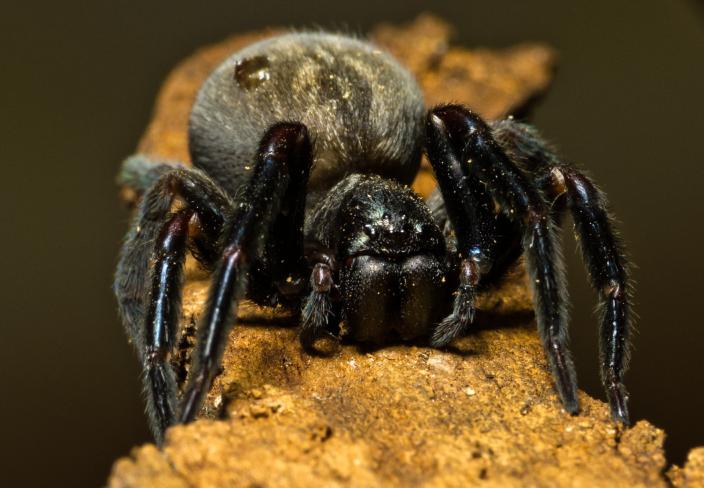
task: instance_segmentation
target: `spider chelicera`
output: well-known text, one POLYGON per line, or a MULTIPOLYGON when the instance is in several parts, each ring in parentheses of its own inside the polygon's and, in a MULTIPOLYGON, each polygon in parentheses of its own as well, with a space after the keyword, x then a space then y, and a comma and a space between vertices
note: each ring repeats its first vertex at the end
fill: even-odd
POLYGON ((627 264, 603 195, 585 174, 560 160, 532 127, 509 118, 489 124, 461 105, 442 105, 426 111, 420 89, 410 74, 380 48, 355 38, 325 33, 295 33, 260 41, 232 55, 212 73, 200 90, 190 116, 189 145, 193 167, 153 161, 138 155, 125 161, 121 179, 143 196, 122 249, 114 284, 124 324, 142 359, 149 418, 158 443, 168 426, 194 420, 216 374, 239 301, 246 298, 263 305, 281 304, 301 311, 300 340, 309 351, 320 334, 338 332, 342 320, 351 339, 364 343, 382 343, 392 336, 404 341, 425 340, 440 348, 464 332, 473 321, 475 292, 496 284, 523 253, 534 293, 537 324, 559 397, 568 413, 579 412, 575 371, 567 343, 567 303, 564 273, 555 231, 564 209, 570 208, 588 270, 601 305, 601 372, 612 414, 615 420, 628 423, 627 394, 622 381, 627 364, 630 306, 627 264), (189 250, 212 275, 209 298, 200 322, 191 371, 180 401, 176 378, 169 361, 178 330, 183 265, 189 250), (425 203, 408 186, 417 174, 423 150, 427 153, 439 187, 425 203))

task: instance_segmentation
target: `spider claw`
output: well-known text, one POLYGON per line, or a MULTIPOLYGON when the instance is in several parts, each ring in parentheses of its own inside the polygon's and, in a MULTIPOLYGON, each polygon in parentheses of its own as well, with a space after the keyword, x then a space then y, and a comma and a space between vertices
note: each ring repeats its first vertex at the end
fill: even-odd
POLYGON ((559 396, 561 402, 565 411, 572 415, 577 415, 580 410, 576 373, 568 351, 558 342, 548 341, 544 346, 549 362, 554 382, 555 389, 559 396))
POLYGON ((568 413, 573 416, 578 415, 580 411, 580 407, 578 398, 575 390, 574 392, 570 392, 569 396, 561 395, 564 410, 568 413))
POLYGON ((159 365, 146 364, 145 369, 145 373, 144 378, 146 387, 150 390, 147 395, 147 408, 150 413, 151 427, 156 442, 159 446, 163 443, 165 431, 174 423, 176 415, 176 399, 172 393, 175 389, 175 381, 171 372, 163 364, 159 365))
POLYGON ((628 407, 628 395, 623 384, 614 384, 607 389, 607 395, 611 411, 611 415, 614 421, 621 423, 627 426, 630 425, 630 417, 628 407))

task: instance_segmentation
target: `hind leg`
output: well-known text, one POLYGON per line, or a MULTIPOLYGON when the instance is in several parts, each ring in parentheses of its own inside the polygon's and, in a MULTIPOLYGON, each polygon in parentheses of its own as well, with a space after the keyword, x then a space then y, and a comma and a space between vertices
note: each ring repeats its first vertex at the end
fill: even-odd
POLYGON ((631 305, 631 292, 628 267, 623 245, 615 230, 614 219, 609 213, 606 197, 588 176, 574 167, 559 160, 554 151, 542 139, 533 127, 511 120, 505 120, 493 124, 494 136, 508 154, 522 163, 526 170, 532 174, 545 196, 560 209, 564 200, 574 220, 582 254, 589 273, 591 283, 598 295, 600 322, 600 361, 602 381, 607 394, 613 418, 624 423, 629 424, 628 397, 623 380, 629 357, 629 338, 632 318, 631 305))

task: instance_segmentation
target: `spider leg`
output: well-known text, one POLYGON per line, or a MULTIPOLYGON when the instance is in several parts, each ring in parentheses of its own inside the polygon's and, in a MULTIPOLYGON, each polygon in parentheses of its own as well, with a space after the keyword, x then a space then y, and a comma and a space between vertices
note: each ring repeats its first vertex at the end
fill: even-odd
POLYGON ((117 183, 122 186, 126 186, 136 193, 141 196, 163 175, 175 169, 188 169, 179 162, 167 161, 157 161, 144 154, 138 153, 128 157, 123 161, 117 177, 117 183))
MULTIPOLYGON (((493 215, 484 216, 490 224, 490 232, 483 234, 482 243, 480 278, 477 289, 479 291, 485 291, 491 287, 497 287, 506 276, 507 271, 515 264, 523 253, 521 239, 520 226, 514 221, 503 214, 494 212, 493 215)), ((458 254, 457 236, 448 214, 446 205, 439 186, 433 192, 426 201, 435 222, 444 233, 450 258, 458 254)), ((458 265, 451 259, 450 266, 451 270, 459 269, 458 265)), ((472 185, 476 188, 485 186, 480 182, 473 181, 472 185)))
POLYGON ((631 304, 628 265, 622 244, 614 230, 614 222, 607 209, 608 205, 604 195, 588 177, 568 164, 562 163, 532 127, 512 120, 505 120, 494 124, 494 133, 500 144, 523 161, 529 171, 534 174, 545 195, 554 201, 564 199, 571 212, 580 241, 580 246, 592 285, 598 294, 601 324, 600 331, 600 358, 602 382, 606 391, 613 418, 624 423, 629 424, 628 397, 623 380, 629 357, 629 336, 631 324, 631 304))
MULTIPOLYGON (((205 312, 199 328, 200 335, 194 353, 194 363, 181 404, 179 420, 183 424, 194 419, 218 369, 232 320, 236 312, 237 302, 244 296, 251 263, 263 254, 272 228, 282 212, 292 210, 291 202, 284 201, 290 190, 300 193, 304 193, 311 164, 311 147, 306 128, 298 123, 280 123, 271 127, 261 141, 253 174, 239 198, 224 236, 221 256, 214 275, 205 312)), ((292 206, 297 209, 298 201, 292 206)))
POLYGON ((144 196, 121 251, 114 287, 122 317, 128 333, 142 359, 144 371, 144 384, 151 427, 158 442, 162 439, 164 430, 174 421, 177 386, 174 374, 168 362, 168 354, 174 346, 180 312, 181 275, 189 238, 189 223, 196 221, 202 235, 193 239, 193 249, 199 260, 207 263, 231 204, 226 196, 208 177, 196 170, 163 166, 144 196))
MULTIPOLYGON (((558 392, 565 409, 574 415, 579 409, 575 371, 568 346, 567 331, 566 289, 562 261, 554 232, 549 208, 538 189, 505 153, 492 137, 491 130, 481 118, 462 106, 449 105, 435 108, 428 113, 427 133, 430 139, 444 137, 459 161, 469 168, 470 174, 476 174, 507 213, 519 219, 523 232, 523 246, 533 289, 538 328, 558 392)), ((456 193, 451 195, 451 200, 459 197, 456 193)))
POLYGON ((461 160, 463 154, 454 147, 453 134, 429 123, 427 134, 426 149, 438 183, 442 198, 437 193, 428 200, 437 222, 439 211, 443 214, 440 219, 449 218, 454 234, 455 252, 460 261, 454 267, 459 273, 459 285, 455 295, 452 312, 438 324, 433 333, 431 344, 435 347, 443 346, 462 333, 473 320, 475 312, 475 291, 481 276, 491 260, 486 254, 488 237, 492 234, 493 202, 485 189, 478 181, 476 175, 470 174, 468 166, 461 160))
POLYGON ((186 244, 188 237, 188 223, 192 216, 192 210, 181 210, 172 217, 163 228, 157 240, 154 255, 155 261, 145 329, 145 344, 143 362, 145 387, 152 426, 157 442, 161 442, 165 431, 175 420, 177 383, 173 371, 168 362, 168 354, 174 346, 180 310, 180 296, 182 281, 182 266, 185 259, 186 244))

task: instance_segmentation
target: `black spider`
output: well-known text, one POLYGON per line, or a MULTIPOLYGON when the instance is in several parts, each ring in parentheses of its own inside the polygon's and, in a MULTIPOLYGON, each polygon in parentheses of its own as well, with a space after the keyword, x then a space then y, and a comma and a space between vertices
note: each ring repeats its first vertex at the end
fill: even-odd
POLYGON ((125 161, 121 180, 144 195, 125 241, 116 274, 115 289, 124 323, 142 358, 149 416, 158 442, 169 425, 193 421, 217 371, 239 299, 248 298, 258 303, 302 307, 300 339, 308 350, 321 332, 335 332, 342 319, 354 341, 380 343, 393 334, 403 340, 427 338, 433 346, 442 347, 467 329, 473 320, 475 291, 496 283, 524 252, 533 288, 538 327, 559 395, 567 412, 578 413, 576 377, 567 342, 567 303, 564 274, 555 228, 563 209, 570 208, 593 285, 599 294, 601 309, 601 372, 614 419, 628 424, 627 395, 622 380, 627 363, 630 309, 627 267, 621 244, 613 232, 604 196, 583 173, 558 159, 533 128, 510 119, 488 124, 467 108, 457 105, 439 106, 425 113, 422 95, 412 76, 387 54, 370 44, 343 35, 298 33, 276 37, 247 47, 222 63, 202 86, 190 116, 189 143, 194 168, 150 161, 139 155, 125 161), (214 275, 193 356, 194 364, 182 398, 177 407, 177 383, 168 358, 177 341, 183 263, 188 249, 214 275), (440 187, 425 203, 406 186, 414 179, 425 148, 440 187))

